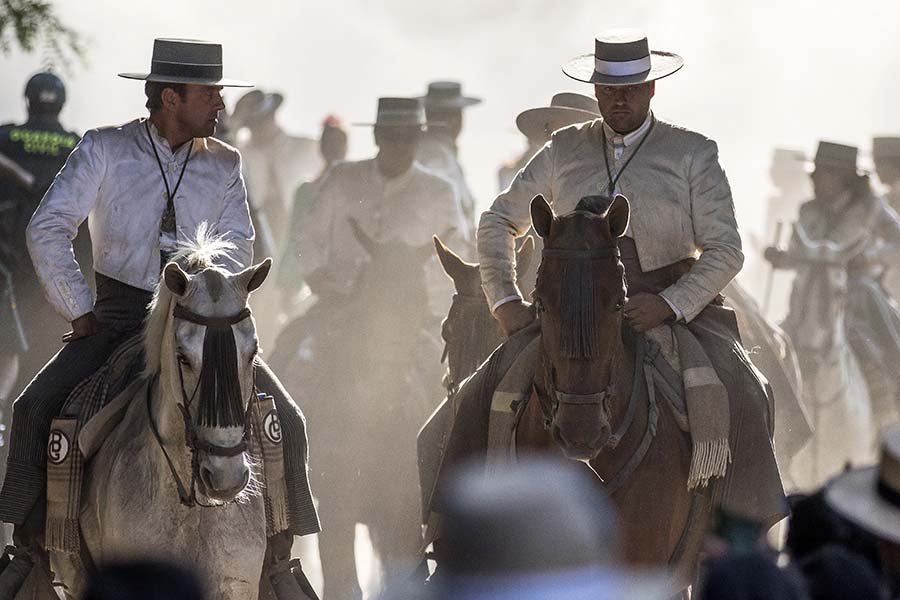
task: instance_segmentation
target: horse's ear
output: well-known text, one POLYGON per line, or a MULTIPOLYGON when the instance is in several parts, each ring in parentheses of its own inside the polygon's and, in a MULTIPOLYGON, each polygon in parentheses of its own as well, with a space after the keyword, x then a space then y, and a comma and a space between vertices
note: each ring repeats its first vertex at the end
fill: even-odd
POLYGON ((253 292, 259 288, 268 276, 273 263, 272 259, 268 257, 256 265, 253 265, 236 274, 238 289, 245 289, 248 294, 253 292))
POLYGON ((364 232, 358 222, 353 218, 348 218, 348 222, 355 238, 369 256, 373 256, 376 253, 378 245, 373 239, 364 232))
POLYGON ((517 274, 522 274, 527 273, 534 256, 535 246, 534 238, 532 236, 528 235, 524 240, 520 247, 516 252, 516 268, 517 274))
POLYGON ((532 199, 531 206, 531 212, 532 222, 535 230, 542 239, 547 239, 550 233, 552 223, 555 217, 552 209, 543 196, 539 194, 532 199))
POLYGON ((175 262, 171 262, 164 268, 163 279, 166 286, 174 295, 181 297, 186 293, 188 285, 190 281, 190 276, 182 270, 180 266, 175 262))
POLYGON ((463 279, 472 272, 477 271, 477 266, 466 262, 444 244, 439 236, 435 235, 433 238, 435 250, 440 263, 444 271, 455 283, 463 279))
POLYGON ((615 238, 622 237, 627 230, 630 218, 630 205, 628 199, 623 195, 617 193, 606 213, 611 235, 615 238))

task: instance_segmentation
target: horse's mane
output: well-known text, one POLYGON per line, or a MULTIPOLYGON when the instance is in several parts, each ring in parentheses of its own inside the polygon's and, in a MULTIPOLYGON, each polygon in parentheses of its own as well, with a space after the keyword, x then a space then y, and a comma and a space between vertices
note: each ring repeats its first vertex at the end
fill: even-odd
MULTIPOLYGON (((234 244, 214 234, 206 222, 201 222, 197 229, 193 240, 179 241, 177 249, 170 262, 176 262, 186 273, 195 274, 208 268, 223 268, 218 259, 230 258, 230 252, 236 249, 234 244)), ((143 341, 145 361, 144 376, 152 376, 159 372, 163 345, 163 338, 172 308, 174 297, 161 276, 154 293, 145 322, 143 334, 143 341)))
POLYGON ((581 199, 575 207, 574 211, 578 211, 589 212, 599 216, 604 216, 612 201, 612 199, 605 196, 594 195, 592 196, 586 196, 581 199))

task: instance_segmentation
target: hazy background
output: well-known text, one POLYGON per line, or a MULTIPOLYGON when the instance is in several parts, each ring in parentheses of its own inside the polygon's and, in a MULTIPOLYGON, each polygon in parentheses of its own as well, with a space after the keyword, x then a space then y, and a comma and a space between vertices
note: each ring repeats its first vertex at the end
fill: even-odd
MULTIPOLYGON (((250 80, 264 88, 284 91, 287 98, 278 118, 289 131, 316 136, 321 118, 333 112, 348 122, 372 120, 378 95, 421 95, 428 80, 446 78, 462 79, 465 92, 485 98, 485 103, 468 111, 460 146, 463 164, 482 207, 487 206, 496 190, 496 170, 500 164, 515 157, 525 145, 513 122, 518 111, 547 103, 554 92, 565 90, 591 93, 591 87, 565 78, 559 66, 572 56, 591 51, 595 32, 609 27, 636 26, 647 29, 652 47, 678 52, 687 60, 683 71, 657 84, 656 114, 716 138, 733 186, 740 224, 747 235, 748 267, 745 276, 758 293, 760 272, 753 239, 760 239, 765 199, 770 193, 767 170, 774 144, 812 150, 818 137, 855 143, 868 150, 872 134, 900 132, 894 105, 899 91, 900 4, 882 1, 761 0, 753 3, 712 0, 631 0, 620 2, 577 0, 455 0, 448 2, 413 0, 331 0, 327 2, 131 0, 127 2, 81 0, 56 3, 61 17, 87 39, 86 66, 75 65, 66 74, 69 102, 62 115, 65 125, 78 130, 123 122, 144 113, 142 84, 117 78, 116 72, 148 70, 153 37, 166 36, 219 40, 225 46, 226 75, 250 80)), ((41 56, 14 54, 0 59, 5 94, 0 95, 0 120, 19 120, 25 115, 21 93, 26 78, 41 66, 41 56)), ((371 130, 356 128, 351 133, 351 159, 372 155, 371 130)))

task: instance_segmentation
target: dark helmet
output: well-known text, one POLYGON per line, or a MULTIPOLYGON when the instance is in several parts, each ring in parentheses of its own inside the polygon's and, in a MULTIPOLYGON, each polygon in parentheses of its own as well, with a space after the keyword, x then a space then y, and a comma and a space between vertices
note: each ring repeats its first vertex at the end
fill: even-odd
POLYGON ((29 108, 51 112, 59 112, 66 101, 66 90, 63 81, 54 73, 47 71, 35 74, 27 82, 24 95, 29 101, 29 108))

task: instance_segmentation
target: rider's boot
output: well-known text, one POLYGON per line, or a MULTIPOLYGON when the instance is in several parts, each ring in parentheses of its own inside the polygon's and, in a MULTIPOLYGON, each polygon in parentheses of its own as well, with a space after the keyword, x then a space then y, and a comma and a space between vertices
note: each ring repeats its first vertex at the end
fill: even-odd
MULTIPOLYGON (((299 559, 291 559, 291 549, 294 537, 288 532, 284 532, 268 538, 263 572, 268 581, 271 591, 271 600, 319 600, 318 596, 304 573, 299 559)), ((265 590, 266 585, 260 587, 265 590)), ((261 599, 266 597, 261 594, 261 599)))
POLYGON ((15 598, 20 589, 34 569, 40 569, 44 572, 42 579, 46 579, 46 583, 52 583, 52 575, 49 569, 49 562, 43 544, 43 529, 44 511, 33 509, 23 524, 14 526, 13 535, 13 545, 6 548, 0 561, 0 598, 15 598))

